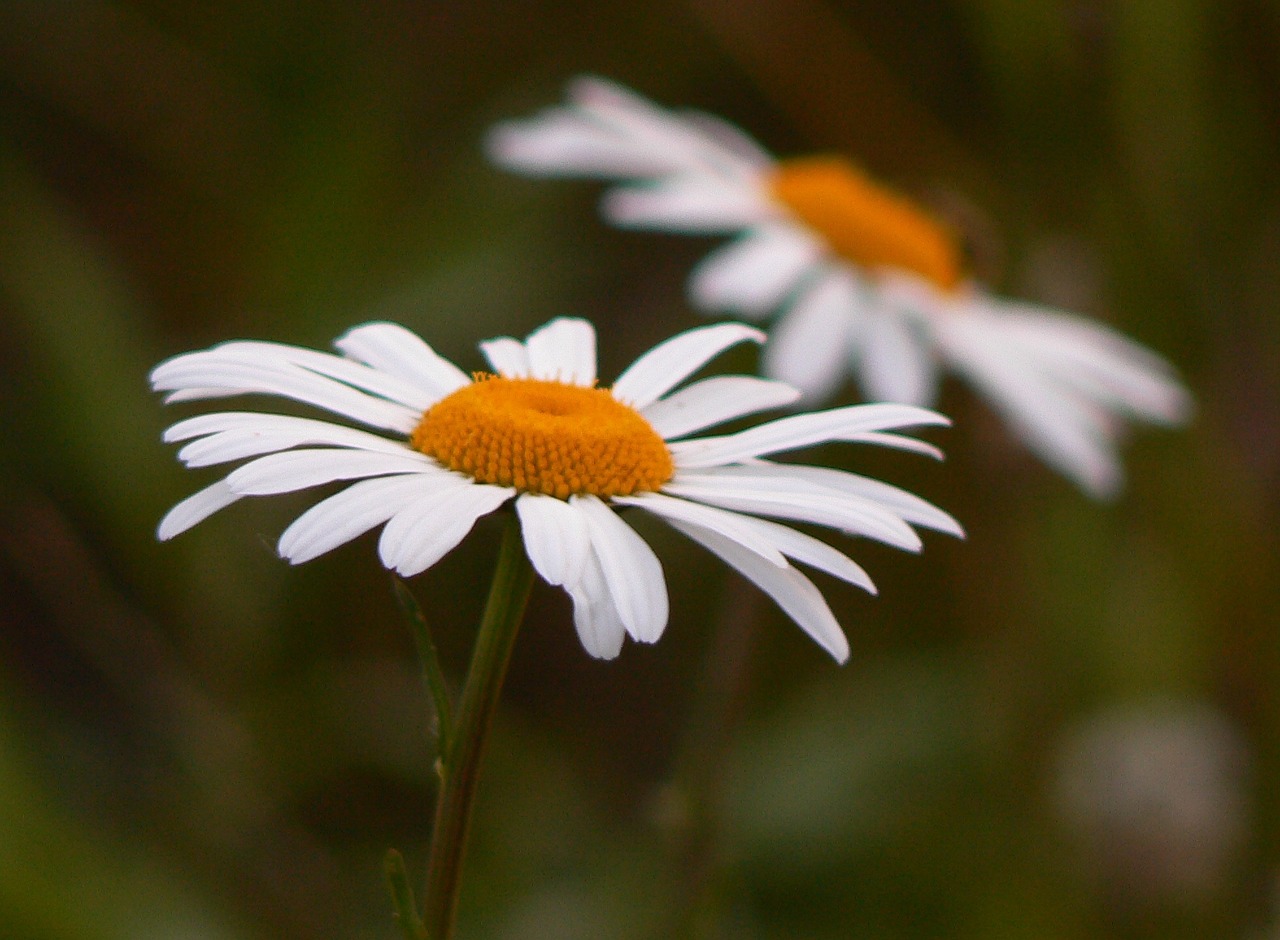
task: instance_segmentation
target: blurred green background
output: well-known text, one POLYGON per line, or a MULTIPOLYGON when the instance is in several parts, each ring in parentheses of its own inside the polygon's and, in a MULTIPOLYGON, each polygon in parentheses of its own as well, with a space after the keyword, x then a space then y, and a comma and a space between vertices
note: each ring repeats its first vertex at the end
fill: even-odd
MULTIPOLYGON (((1131 484, 1115 505, 1096 506, 1025 454, 966 388, 946 386, 946 464, 842 448, 821 456, 916 490, 965 522, 968 542, 928 536, 923 557, 853 546, 882 589, 878 600, 821 580, 855 648, 843 669, 679 535, 646 526, 670 575, 673 616, 664 640, 601 664, 581 652, 562 593, 537 586, 489 754, 463 897, 462 938, 1280 938, 1280 512, 1280 6, 1270 0, 655 0, 630 2, 107 3, 2 1, 0 7, 0 505, 0 937, 21 940, 393 938, 381 854, 396 845, 420 876, 433 796, 428 698, 370 537, 297 569, 274 558, 274 537, 315 495, 248 501, 163 546, 152 535, 165 509, 214 477, 183 471, 158 435, 187 409, 163 409, 144 379, 159 358, 237 336, 323 347, 347 327, 375 317, 403 321, 467 369, 479 365, 474 343, 572 312, 598 324, 605 377, 660 339, 697 322, 683 296, 686 271, 715 241, 620 232, 598 222, 595 184, 522 180, 487 166, 480 149, 488 125, 560 101, 565 81, 582 71, 611 76, 666 104, 700 107, 739 123, 778 154, 840 149, 963 224, 981 275, 1003 291, 1088 312, 1161 351, 1178 365, 1200 403, 1189 430, 1139 430, 1125 454, 1131 484)), ((497 542, 493 519, 414 585, 454 678, 463 670, 497 542)), ((755 368, 748 352, 719 365, 755 368)))

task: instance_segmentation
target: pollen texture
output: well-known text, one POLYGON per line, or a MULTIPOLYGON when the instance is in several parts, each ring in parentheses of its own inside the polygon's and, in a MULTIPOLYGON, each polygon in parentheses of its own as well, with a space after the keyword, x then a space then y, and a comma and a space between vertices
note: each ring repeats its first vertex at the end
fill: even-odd
POLYGON ((849 161, 836 157, 815 157, 779 162, 770 181, 772 195, 790 209, 797 217, 824 237, 834 252, 861 266, 906 269, 949 291, 959 285, 964 268, 958 242, 946 226, 910 201, 876 184, 849 161))
POLYGON ((551 381, 476 375, 476 381, 456 391, 429 408, 410 438, 411 445, 447 467, 466 474, 478 481, 565 498, 575 494, 591 494, 606 498, 659 489, 674 473, 674 464, 664 440, 638 412, 617 400, 608 389, 582 387, 551 381))

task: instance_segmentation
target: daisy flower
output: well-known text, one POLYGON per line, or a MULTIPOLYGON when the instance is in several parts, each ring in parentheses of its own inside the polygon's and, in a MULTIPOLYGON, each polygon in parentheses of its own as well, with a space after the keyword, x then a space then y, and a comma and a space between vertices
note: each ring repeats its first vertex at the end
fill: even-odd
POLYGON ((848 658, 848 643, 820 592, 790 561, 823 571, 875 593, 866 572, 837 549, 803 532, 763 517, 827 526, 915 552, 922 545, 913 525, 961 535, 952 517, 912 494, 873 479, 828 468, 779 464, 765 458, 780 452, 835 441, 861 442, 938 455, 933 447, 895 430, 948 423, 941 415, 905 404, 874 404, 789 416, 725 435, 693 437, 694 432, 795 401, 800 393, 783 383, 749 376, 715 376, 675 388, 720 352, 744 341, 763 341, 760 331, 734 322, 691 330, 660 344, 631 365, 610 388, 597 386, 595 331, 581 319, 556 319, 520 342, 507 336, 480 344, 492 372, 467 375, 404 327, 382 321, 356 327, 335 342, 342 356, 269 342, 231 342, 168 359, 153 370, 151 384, 172 402, 250 394, 279 396, 317 407, 374 431, 311 418, 240 411, 207 414, 180 421, 166 430, 166 442, 186 442, 177 456, 190 468, 248 460, 222 479, 175 506, 159 524, 158 538, 169 539, 243 497, 291 492, 340 481, 356 481, 312 506, 286 529, 278 542, 279 555, 294 563, 306 562, 379 526, 381 563, 407 577, 425 571, 461 542, 479 518, 513 501, 527 555, 539 576, 569 592, 581 643, 596 658, 616 657, 626 634, 640 642, 656 642, 667 624, 668 600, 662 567, 651 548, 619 514, 626 508, 650 513, 701 544, 757 585, 839 662, 848 658))
POLYGON ((827 155, 778 161, 738 129, 706 114, 664 110, 617 85, 585 77, 571 84, 568 103, 525 120, 499 124, 489 136, 488 149, 496 163, 529 174, 603 177, 627 182, 605 194, 603 213, 618 225, 696 234, 737 234, 738 238, 712 252, 692 273, 689 290, 694 304, 705 311, 726 311, 749 319, 781 314, 763 358, 765 374, 798 387, 810 401, 829 397, 852 371, 871 400, 932 405, 941 367, 961 374, 980 391, 1038 455, 1096 497, 1112 495, 1123 478, 1115 451, 1125 418, 1173 425, 1186 419, 1191 400, 1164 359, 1110 329, 1080 317, 991 295, 969 276, 958 236, 926 210, 875 182, 848 160, 827 155))

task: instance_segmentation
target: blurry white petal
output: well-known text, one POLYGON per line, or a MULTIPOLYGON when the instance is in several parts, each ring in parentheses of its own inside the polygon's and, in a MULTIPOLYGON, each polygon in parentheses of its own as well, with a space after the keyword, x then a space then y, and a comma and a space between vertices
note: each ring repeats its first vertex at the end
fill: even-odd
POLYGON ((830 268, 816 284, 806 290, 783 315, 773 330, 762 357, 763 373, 799 388, 807 400, 816 401, 830 397, 842 383, 846 374, 849 349, 861 331, 864 317, 861 288, 853 277, 841 268, 830 268))
POLYGON ((347 355, 395 377, 428 390, 436 398, 442 397, 470 383, 469 375, 437 353, 416 334, 397 324, 385 322, 373 322, 354 328, 335 342, 335 346, 347 355))
POLYGON ((566 112, 561 109, 547 109, 529 119, 501 122, 490 131, 485 140, 486 153, 493 162, 510 170, 532 174, 555 176, 588 176, 625 179, 653 177, 679 171, 683 165, 659 147, 637 143, 582 115, 566 112))
POLYGON ((579 508, 554 497, 525 492, 517 498, 515 506, 520 519, 525 549, 537 573, 550 584, 573 588, 582 577, 587 558, 591 551, 590 535, 585 517, 579 508))
POLYGON ((471 530, 477 519, 494 511, 516 493, 513 489, 470 483, 465 483, 429 495, 405 508, 387 523, 379 543, 379 552, 384 564, 406 577, 418 574, 430 567, 460 543, 471 530))
POLYGON ((242 494, 234 493, 223 479, 203 489, 175 505, 162 519, 157 528, 157 538, 162 541, 170 539, 192 527, 210 516, 217 511, 240 499, 242 494))
POLYGON ((781 552, 756 529, 751 526, 752 519, 744 515, 689 501, 651 492, 629 497, 613 497, 614 504, 637 506, 668 520, 678 520, 693 523, 716 532, 777 566, 785 565, 786 561, 781 552))
POLYGON ((786 417, 734 434, 672 443, 670 448, 678 468, 702 468, 734 463, 772 453, 837 441, 869 440, 871 434, 885 429, 950 424, 948 419, 934 412, 904 404, 873 404, 852 406, 786 417))
POLYGON ((729 347, 745 341, 764 342, 765 335, 758 330, 741 324, 725 323, 686 331, 659 344, 640 357, 618 378, 612 389, 615 398, 637 409, 646 408, 710 360, 729 347))
POLYGON ((526 344, 530 375, 534 378, 591 387, 596 379, 596 336, 594 328, 585 320, 573 318, 557 318, 529 335, 526 344))
POLYGON ((932 352, 926 338, 918 332, 920 327, 895 311, 880 309, 865 318, 859 349, 853 354, 859 359, 861 384, 872 400, 930 406, 936 398, 937 374, 932 352))
POLYGON ((670 520, 673 526, 711 551, 770 596, 797 624, 840 663, 846 662, 849 654, 848 642, 821 593, 810 581, 792 567, 778 568, 716 533, 696 525, 670 520))
POLYGON ((593 548, 623 624, 634 639, 641 642, 655 642, 662 634, 668 618, 668 601, 665 581, 660 563, 647 543, 606 505, 594 496, 572 496, 571 504, 582 509, 589 525, 593 548))
POLYGON ((480 343, 480 349, 494 370, 500 375, 510 378, 527 378, 530 374, 530 366, 527 352, 524 344, 510 337, 502 337, 480 343))
POLYGON ((668 178, 652 184, 617 187, 607 192, 602 202, 602 212, 609 221, 624 227, 654 228, 687 233, 710 234, 729 233, 772 220, 777 213, 758 186, 726 183, 711 177, 688 175, 668 178))
POLYGON ((280 536, 277 553, 294 564, 304 563, 352 540, 389 519, 416 498, 426 495, 442 485, 440 478, 446 475, 412 474, 363 480, 322 501, 298 517, 280 536))
POLYGON ((794 402, 800 394, 797 390, 783 383, 747 376, 716 376, 691 384, 643 409, 642 414, 664 439, 669 440, 756 412, 785 406, 794 402))
POLYGON ((385 454, 373 452, 331 449, 302 449, 277 453, 256 459, 232 472, 226 479, 228 486, 239 495, 268 495, 294 491, 339 480, 417 472, 444 474, 448 473, 431 459, 407 449, 399 454, 385 454))
POLYGON ((597 557, 593 551, 588 553, 582 575, 577 585, 568 590, 573 603, 573 617, 576 630, 585 650, 593 657, 606 660, 615 658, 621 650, 626 633, 625 629, 607 585, 597 557))
POLYGON ((694 305, 704 310, 738 313, 751 318, 759 318, 773 311, 797 285, 804 274, 817 263, 823 252, 823 246, 807 233, 792 226, 766 225, 754 229, 732 242, 716 249, 694 267, 689 282, 690 297, 694 305))
POLYGON ((1050 464, 1097 498, 1112 497, 1121 485, 1122 473, 1111 436, 1112 417, 1097 404, 1080 397, 1074 390, 1053 386, 1019 355, 1020 351, 987 324, 972 317, 955 317, 939 329, 949 360, 1003 413, 1028 446, 1050 464))
POLYGON ((404 443, 328 422, 296 417, 255 413, 219 413, 200 416, 178 423, 166 431, 165 440, 172 441, 200 435, 207 435, 188 444, 179 451, 178 458, 189 467, 203 467, 305 445, 329 445, 397 455, 410 451, 404 443))

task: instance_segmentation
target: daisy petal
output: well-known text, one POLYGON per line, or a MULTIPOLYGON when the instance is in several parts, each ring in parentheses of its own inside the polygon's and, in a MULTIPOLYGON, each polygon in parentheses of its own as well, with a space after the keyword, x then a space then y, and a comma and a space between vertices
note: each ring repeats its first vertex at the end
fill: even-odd
POLYGON ((801 393, 784 383, 746 376, 717 376, 691 384, 643 409, 641 413, 665 440, 670 440, 756 412, 782 407, 796 401, 801 393))
POLYGON ((593 496, 572 496, 570 504, 582 509, 589 526, 594 553, 598 560, 606 583, 617 607, 618 614, 628 633, 637 641, 653 643, 661 636, 668 618, 668 600, 665 582, 660 562, 645 541, 598 498, 593 496))
POLYGON ((303 445, 328 445, 396 455, 410 451, 403 443, 329 422, 286 416, 252 413, 220 413, 196 417, 177 424, 166 432, 165 440, 176 440, 200 434, 208 435, 188 444, 179 451, 178 457, 188 467, 203 467, 287 449, 303 445))
POLYGON ((590 535, 585 517, 577 507, 554 497, 524 492, 516 501, 515 506, 520 519, 525 549, 537 573, 550 584, 572 588, 581 580, 591 549, 590 535))
POLYGON ((825 600, 815 586, 799 572, 790 566, 779 568, 768 563, 755 554, 714 532, 693 524, 670 520, 670 524, 719 557, 767 594, 810 636, 841 664, 849 657, 848 642, 825 600))
POLYGON ((937 372, 927 339, 901 313, 882 309, 878 315, 867 317, 859 353, 862 384, 872 400, 930 406, 936 397, 937 372))
POLYGON ((762 190, 702 175, 689 174, 669 178, 647 185, 618 187, 606 193, 602 203, 602 212, 609 221, 624 227, 651 228, 699 234, 735 233, 743 228, 773 220, 777 214, 762 190))
POLYGON ((866 571, 840 551, 814 537, 784 525, 763 519, 751 518, 752 525, 758 527, 762 535, 768 537, 784 555, 791 559, 815 568, 861 588, 874 595, 879 592, 866 571))
POLYGON ((529 335, 525 345, 527 352, 530 375, 534 378, 590 387, 596 380, 596 336, 594 328, 585 320, 573 318, 558 318, 529 335))
POLYGON ((842 268, 829 268, 820 280, 802 294, 778 322, 764 351, 762 365, 765 374, 799 388, 808 400, 820 400, 831 396, 844 380, 848 350, 863 328, 865 317, 862 290, 853 276, 842 268))
POLYGON ((717 475, 735 475, 739 473, 752 476, 762 473, 794 478, 877 502, 909 523, 964 538, 963 528, 952 516, 925 500, 907 491, 875 479, 832 468, 803 465, 776 464, 765 461, 755 461, 743 467, 726 467, 718 470, 717 475))
POLYGON ((731 435, 672 443, 670 447, 678 468, 702 468, 734 463, 776 452, 796 449, 828 442, 866 440, 869 434, 891 428, 950 425, 950 421, 942 415, 915 406, 899 404, 872 404, 852 406, 786 417, 731 435))
POLYGON ((652 146, 643 146, 580 114, 566 112, 557 108, 544 111, 527 120, 501 122, 490 131, 485 141, 485 151, 493 162, 512 171, 552 176, 584 176, 625 179, 651 178, 679 171, 683 167, 669 155, 652 146))
POLYGON ((162 541, 170 539, 189 529, 221 509, 240 499, 242 494, 233 492, 224 479, 203 489, 175 505, 162 519, 157 528, 157 538, 162 541))
POLYGON ((628 497, 614 497, 612 502, 621 505, 633 505, 644 509, 666 520, 677 520, 696 524, 719 534, 777 566, 786 566, 786 561, 781 552, 767 539, 762 537, 759 531, 749 524, 754 521, 749 517, 702 504, 650 492, 628 497))
POLYGON ((710 360, 731 346, 747 341, 764 343, 765 333, 742 324, 726 323, 686 331, 659 344, 636 360, 618 379, 613 386, 614 397, 638 409, 646 408, 710 360))
POLYGON ((298 517, 281 535, 277 548, 279 555, 293 564, 300 564, 318 557, 387 521, 408 503, 442 485, 440 477, 425 473, 362 480, 318 503, 298 517))
POLYGON ((494 370, 500 375, 510 378, 528 378, 530 373, 529 358, 524 344, 510 337, 503 337, 480 343, 480 349, 494 370))
POLYGON ((416 334, 397 324, 385 322, 373 322, 353 329, 335 342, 335 346, 349 356, 404 381, 428 389, 435 398, 442 397, 470 383, 470 377, 455 365, 437 353, 416 334))
POLYGON ((621 650, 626 633, 625 629, 607 585, 597 557, 594 552, 588 552, 581 579, 576 586, 568 590, 573 603, 573 617, 576 630, 585 650, 593 657, 607 660, 615 658, 621 650))
POLYGON ((494 511, 516 493, 513 489, 464 482, 460 485, 435 492, 401 510, 386 524, 379 545, 379 552, 384 564, 406 577, 414 576, 432 566, 462 541, 479 518, 494 511))
POLYGON ((907 551, 918 552, 923 545, 919 537, 901 518, 873 501, 810 485, 801 480, 776 477, 758 477, 681 474, 662 488, 665 493, 735 511, 809 522, 868 537, 907 551))
POLYGON ((226 479, 228 486, 239 495, 266 495, 290 492, 340 480, 408 473, 449 474, 430 459, 407 449, 401 454, 385 454, 372 452, 331 449, 300 449, 273 454, 256 459, 232 472, 226 479))
POLYGON ((752 318, 763 317, 777 307, 796 286, 803 275, 818 262, 823 250, 821 244, 807 233, 792 226, 780 225, 765 225, 752 230, 738 239, 713 251, 694 268, 689 283, 690 298, 696 307, 709 311, 731 311, 752 318))

